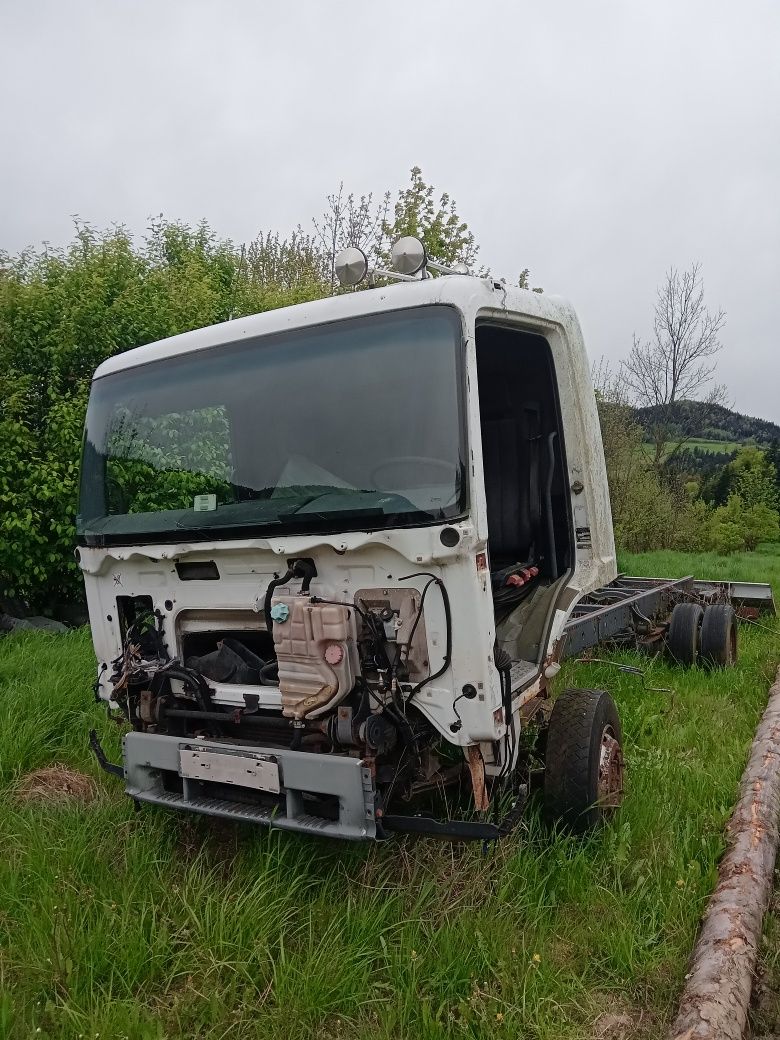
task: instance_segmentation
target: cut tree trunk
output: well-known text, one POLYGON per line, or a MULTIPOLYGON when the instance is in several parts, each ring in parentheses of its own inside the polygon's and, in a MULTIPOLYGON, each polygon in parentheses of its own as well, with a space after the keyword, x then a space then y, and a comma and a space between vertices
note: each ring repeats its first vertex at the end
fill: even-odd
POLYGON ((728 848, 719 866, 719 880, 708 904, 685 984, 678 1013, 669 1035, 672 1040, 741 1040, 746 1028, 755 967, 762 935, 763 918, 771 897, 780 823, 780 672, 779 668, 775 683, 770 689, 767 707, 756 731, 749 760, 741 780, 740 798, 727 827, 728 848))

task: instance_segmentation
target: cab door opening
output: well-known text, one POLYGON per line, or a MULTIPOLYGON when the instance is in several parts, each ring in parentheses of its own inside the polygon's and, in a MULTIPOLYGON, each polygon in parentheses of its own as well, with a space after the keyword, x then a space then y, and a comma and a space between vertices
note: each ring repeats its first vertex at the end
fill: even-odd
POLYGON ((488 551, 499 645, 508 651, 513 660, 538 661, 549 601, 571 566, 573 555, 572 532, 561 419, 551 349, 543 336, 502 325, 481 322, 475 330, 484 479, 488 527, 488 551))

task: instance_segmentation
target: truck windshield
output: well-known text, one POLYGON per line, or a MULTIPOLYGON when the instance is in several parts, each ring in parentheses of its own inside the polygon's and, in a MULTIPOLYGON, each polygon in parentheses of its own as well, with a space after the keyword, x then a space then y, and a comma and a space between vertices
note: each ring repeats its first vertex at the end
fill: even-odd
POLYGON ((458 312, 442 305, 370 316, 212 348, 138 366, 97 379, 93 384, 86 422, 77 531, 82 544, 116 544, 155 540, 170 541, 247 536, 253 528, 271 536, 287 532, 367 530, 432 523, 461 515, 465 508, 465 452, 462 417, 461 330, 458 312))

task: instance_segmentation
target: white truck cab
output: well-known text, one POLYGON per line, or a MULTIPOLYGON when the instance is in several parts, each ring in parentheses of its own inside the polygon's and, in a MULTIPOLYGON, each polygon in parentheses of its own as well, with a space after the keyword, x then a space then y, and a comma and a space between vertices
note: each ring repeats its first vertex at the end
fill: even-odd
MULTIPOLYGON (((77 534, 103 698, 128 718, 122 767, 133 799, 294 829, 361 839, 404 829, 485 837, 487 825, 436 813, 436 795, 466 778, 478 814, 508 785, 517 804, 525 796, 528 747, 519 734, 532 724, 544 729, 548 713, 536 711, 558 666, 564 626, 579 599, 616 578, 616 561, 604 458, 587 357, 576 315, 567 301, 476 276, 447 274, 416 278, 226 322, 120 353, 102 364, 94 375, 86 425, 77 534), (406 805, 435 807, 409 814, 406 805)), ((616 742, 607 766, 615 773, 613 801, 620 783, 619 723, 612 720, 603 731, 616 742)))

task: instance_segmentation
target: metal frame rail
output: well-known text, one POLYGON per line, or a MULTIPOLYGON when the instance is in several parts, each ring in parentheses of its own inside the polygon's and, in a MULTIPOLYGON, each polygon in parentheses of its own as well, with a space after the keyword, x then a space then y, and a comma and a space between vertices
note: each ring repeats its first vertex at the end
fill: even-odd
POLYGON ((603 643, 617 641, 623 636, 633 639, 638 620, 652 626, 658 615, 668 615, 675 603, 694 595, 694 578, 690 576, 679 579, 662 579, 619 576, 615 581, 585 597, 576 604, 564 628, 563 657, 577 657, 585 650, 603 643))
POLYGON ((678 579, 650 578, 619 576, 615 581, 585 597, 576 604, 564 628, 563 657, 576 657, 589 648, 605 643, 624 641, 635 642, 640 631, 645 642, 652 642, 663 634, 662 626, 676 603, 685 600, 694 600, 705 605, 716 602, 730 602, 742 617, 753 617, 759 612, 776 614, 771 585, 756 583, 701 581, 689 576, 678 579))

